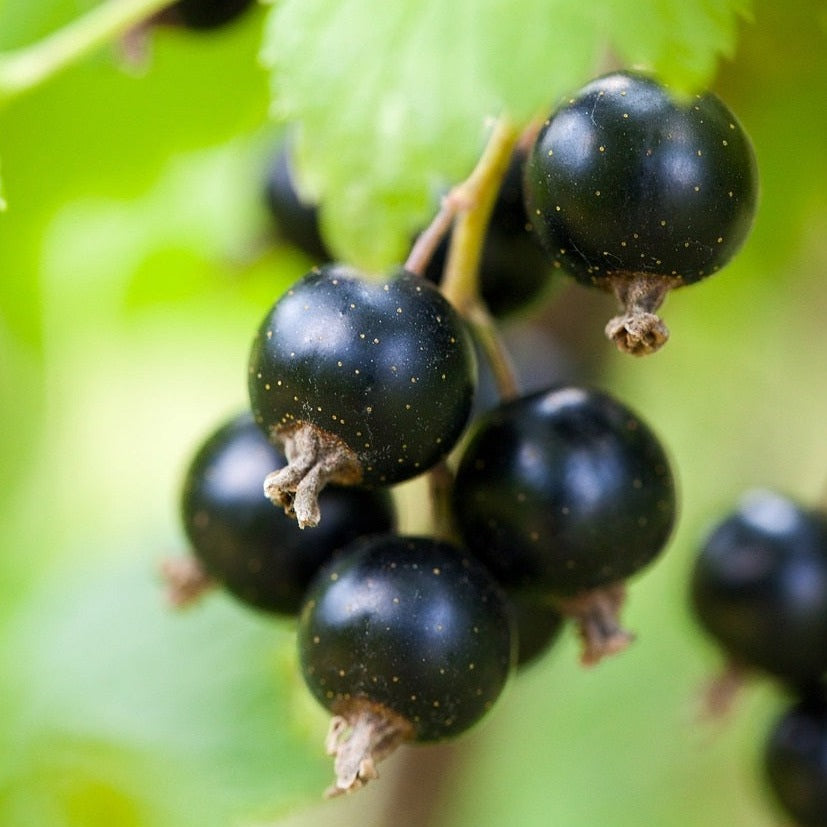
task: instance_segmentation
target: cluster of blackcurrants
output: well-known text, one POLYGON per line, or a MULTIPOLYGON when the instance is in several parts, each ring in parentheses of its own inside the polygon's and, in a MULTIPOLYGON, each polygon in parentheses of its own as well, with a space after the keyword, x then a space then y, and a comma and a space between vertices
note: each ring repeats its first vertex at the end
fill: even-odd
MULTIPOLYGON (((401 268, 385 280, 370 279, 341 263, 321 263, 286 291, 267 313, 253 341, 248 370, 250 409, 220 428, 199 449, 186 476, 181 513, 194 555, 167 569, 174 595, 183 603, 214 581, 257 608, 296 617, 300 665, 309 690, 334 715, 327 744, 337 767, 333 794, 357 789, 376 775, 375 764, 402 742, 431 742, 459 734, 484 716, 515 669, 547 649, 568 617, 580 633, 584 664, 626 648, 632 637, 618 621, 627 579, 655 559, 667 545, 676 519, 676 485, 666 452, 651 429, 635 412, 606 392, 572 383, 508 397, 472 418, 478 359, 467 323, 438 286, 450 234, 421 273, 401 268), (428 536, 400 535, 390 487, 428 473, 432 482, 434 525, 428 536)), ((480 266, 480 295, 496 317, 537 298, 555 269, 616 294, 623 311, 606 328, 621 349, 640 355, 657 350, 667 335, 655 312, 669 289, 700 280, 721 267, 744 241, 755 209, 757 178, 750 143, 730 111, 711 93, 680 101, 649 76, 622 71, 597 79, 559 107, 514 157, 495 206, 480 266)), ((320 262, 330 259, 319 236, 315 210, 296 197, 286 156, 280 155, 269 180, 268 196, 282 233, 320 262)))
POLYGON ((712 529, 695 562, 691 584, 692 605, 699 622, 726 655, 727 667, 712 688, 713 711, 722 700, 726 705, 734 689, 749 675, 769 675, 796 699, 775 724, 763 750, 767 778, 781 805, 799 824, 814 827, 827 824, 827 697, 823 680, 827 670, 827 512, 805 507, 777 491, 755 490, 745 495, 735 510, 712 529))

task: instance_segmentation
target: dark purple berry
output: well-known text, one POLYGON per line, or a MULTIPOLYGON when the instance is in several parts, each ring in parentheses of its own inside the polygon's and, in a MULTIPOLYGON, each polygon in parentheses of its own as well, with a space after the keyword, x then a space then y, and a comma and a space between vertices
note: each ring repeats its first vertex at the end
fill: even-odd
POLYGON ((518 644, 517 667, 522 669, 535 662, 549 650, 559 637, 564 624, 564 619, 558 611, 547 604, 512 595, 510 600, 516 624, 518 644))
POLYGON ((166 23, 173 23, 194 30, 208 30, 220 28, 233 21, 254 4, 254 0, 178 0, 159 14, 159 21, 166 23))
POLYGON ((315 498, 325 483, 384 485, 400 482, 425 472, 451 450, 467 423, 476 383, 474 349, 462 320, 433 284, 404 270, 385 283, 369 281, 342 265, 329 265, 311 272, 286 292, 266 316, 253 343, 249 366, 249 392, 255 419, 272 440, 283 444, 289 465, 266 479, 269 497, 295 515, 301 525, 316 525, 320 516, 315 498))
POLYGON ((775 724, 765 747, 764 758, 769 785, 777 800, 788 815, 801 827, 823 827, 827 822, 827 705, 822 698, 808 698, 797 703, 785 712, 775 724))
POLYGON ((695 616, 706 631, 738 666, 765 671, 795 686, 805 687, 819 681, 827 671, 827 521, 817 512, 802 507, 786 496, 771 491, 757 490, 745 495, 736 509, 712 529, 695 561, 691 581, 691 600, 695 616))
POLYGON ((576 386, 563 386, 509 401, 481 417, 459 461, 452 500, 460 536, 471 552, 478 556, 504 586, 512 591, 550 602, 577 617, 587 644, 583 660, 590 662, 628 642, 628 636, 617 628, 615 617, 623 600, 622 582, 651 562, 663 550, 672 532, 676 510, 675 485, 666 452, 648 426, 630 409, 605 393, 576 386))
POLYGON ((267 174, 264 194, 267 205, 275 223, 278 234, 284 241, 302 251, 318 265, 330 261, 332 257, 320 234, 318 210, 317 206, 302 199, 296 187, 290 159, 289 141, 281 142, 271 161, 267 174))
POLYGON ((376 776, 375 764, 402 742, 433 742, 456 736, 475 724, 494 704, 513 669, 516 653, 516 636, 510 607, 498 585, 478 562, 450 544, 429 538, 386 535, 354 542, 319 573, 309 589, 299 620, 298 643, 301 668, 308 687, 321 704, 333 713, 328 747, 336 756, 337 783, 331 793, 354 790, 376 776))
POLYGON ((556 110, 540 130, 526 163, 525 186, 528 215, 554 263, 581 283, 614 291, 625 313, 609 322, 606 333, 623 349, 640 355, 658 349, 669 334, 655 313, 669 289, 696 282, 714 273, 729 261, 746 239, 756 210, 758 183, 756 164, 750 141, 734 115, 714 94, 707 93, 682 99, 674 96, 655 79, 639 73, 615 72, 592 81, 556 110))
POLYGON ((273 507, 262 491, 262 479, 267 473, 285 464, 284 457, 267 439, 247 412, 223 424, 200 445, 187 470, 181 493, 181 517, 194 556, 206 575, 248 605, 279 614, 297 614, 307 586, 320 567, 339 549, 362 535, 392 531, 395 525, 395 509, 387 491, 329 486, 320 497, 326 516, 325 524, 312 531, 303 531, 281 511, 273 507))

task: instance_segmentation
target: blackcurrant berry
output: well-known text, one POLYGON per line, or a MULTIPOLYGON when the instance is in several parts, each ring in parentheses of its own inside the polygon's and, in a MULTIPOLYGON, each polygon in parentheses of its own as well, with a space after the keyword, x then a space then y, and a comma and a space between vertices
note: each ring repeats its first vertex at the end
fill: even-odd
POLYGON ((522 669, 538 660, 557 640, 563 627, 564 619, 556 609, 544 603, 513 596, 510 600, 516 624, 518 644, 517 667, 522 669))
POLYGON ((784 810, 802 827, 823 827, 827 822, 827 705, 821 698, 808 698, 798 702, 785 712, 773 727, 764 752, 765 767, 770 787, 784 810))
MULTIPOLYGON (((526 151, 520 148, 514 152, 495 202, 481 252, 479 277, 481 297, 490 312, 497 317, 503 317, 529 306, 548 287, 550 266, 543 250, 531 228, 526 212, 523 188, 523 167, 526 151)), ((434 253, 425 271, 425 276, 436 283, 440 283, 447 258, 450 236, 445 237, 434 253)))
POLYGON ((614 72, 590 82, 551 115, 540 130, 526 163, 525 188, 528 215, 555 264, 581 283, 613 291, 625 311, 609 322, 605 332, 624 350, 641 355, 659 348, 669 333, 655 313, 669 290, 705 278, 726 264, 745 241, 755 213, 758 189, 756 164, 750 141, 734 115, 710 92, 683 101, 674 97, 656 79, 632 72, 614 72))
POLYGON ((702 626, 737 665, 765 671, 795 685, 806 686, 819 680, 827 670, 827 525, 824 518, 776 492, 759 490, 746 494, 733 512, 713 527, 695 560, 691 580, 691 598, 694 614, 702 626))
POLYGON ((403 742, 433 742, 458 735, 474 724, 489 710, 502 691, 515 663, 516 638, 510 606, 499 587, 482 565, 451 544, 429 538, 388 536, 358 540, 334 558, 313 580, 299 618, 298 643, 301 668, 308 687, 321 704, 333 713, 328 746, 336 758, 337 783, 330 793, 354 790, 376 776, 375 764, 403 742))
POLYGON ((304 532, 281 511, 274 509, 262 492, 262 479, 268 472, 285 464, 284 457, 268 440, 246 411, 223 424, 202 443, 188 466, 181 492, 181 517, 196 562, 202 566, 204 574, 250 606, 281 614, 297 614, 306 588, 316 571, 339 549, 362 535, 392 531, 395 525, 395 508, 387 491, 330 486, 320 496, 326 515, 325 524, 312 532, 304 532))
POLYGON ((472 405, 475 383, 474 349, 462 319, 431 283, 404 270, 385 283, 368 281, 342 265, 328 265, 305 276, 278 300, 264 319, 253 344, 249 366, 249 392, 256 421, 274 441, 283 443, 289 466, 267 477, 266 489, 271 499, 295 515, 301 526, 314 525, 320 520, 316 496, 326 482, 374 485, 392 484, 422 474, 449 452, 464 429, 472 405))
POLYGON ((239 17, 248 8, 253 5, 254 0, 178 0, 157 16, 160 22, 177 24, 191 30, 208 30, 222 27, 239 17))
POLYGON ((672 531, 676 509, 675 483, 665 451, 649 427, 630 409, 603 392, 575 386, 563 386, 508 401, 481 418, 460 459, 452 496, 458 530, 464 543, 509 590, 552 601, 563 612, 575 616, 585 643, 584 662, 591 662, 628 644, 628 635, 617 627, 616 616, 623 599, 622 582, 648 564, 662 551, 672 531))
POLYGON ((284 141, 279 146, 272 159, 267 172, 264 194, 266 203, 275 222, 277 231, 281 238, 306 254, 316 263, 320 264, 330 261, 332 257, 321 236, 317 206, 302 199, 296 188, 291 167, 289 141, 284 141))

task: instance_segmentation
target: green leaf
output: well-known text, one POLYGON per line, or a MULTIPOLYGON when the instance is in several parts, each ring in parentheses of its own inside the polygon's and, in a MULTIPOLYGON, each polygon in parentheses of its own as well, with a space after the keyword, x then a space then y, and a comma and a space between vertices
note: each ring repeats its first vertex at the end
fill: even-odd
POLYGON ((704 0, 649 0, 646 11, 623 0, 583 3, 579 0, 523 0, 518 7, 500 0, 479 0, 448 4, 437 0, 399 0, 393 3, 359 0, 344 4, 331 0, 282 0, 274 6, 267 21, 263 59, 270 69, 274 116, 297 125, 296 155, 301 189, 311 198, 321 202, 323 229, 333 249, 342 257, 369 270, 384 270, 404 256, 412 236, 435 211, 439 190, 468 175, 484 144, 487 121, 504 113, 521 125, 546 112, 560 96, 598 72, 607 47, 621 53, 624 61, 664 69, 670 81, 682 86, 709 80, 718 55, 732 50, 736 13, 745 0, 718 4, 704 0))
MULTIPOLYGON (((0 217, 0 314, 13 335, 29 345, 40 346, 42 331, 40 252, 42 237, 55 212, 70 199, 105 197, 124 198, 139 197, 158 177, 169 160, 179 154, 224 143, 241 134, 248 134, 267 122, 267 76, 255 62, 261 35, 261 11, 257 9, 229 30, 216 36, 194 37, 175 31, 155 31, 141 77, 126 71, 114 48, 78 63, 0 111, 0 149, 8 211, 0 217)), ((10 33, 6 26, 21 5, 21 0, 12 0, 0 20, 0 42, 10 33)), ((49 8, 60 6, 62 16, 68 15, 67 2, 77 16, 79 3, 74 0, 49 1, 49 8)))
POLYGON ((696 91, 706 85, 714 75, 719 57, 732 57, 737 40, 739 21, 750 16, 751 0, 645 0, 632 4, 625 0, 605 0, 605 28, 614 48, 626 64, 636 64, 655 70, 665 81, 678 88, 688 91, 696 91))
POLYGON ((364 0, 343 4, 327 0, 277 3, 268 21, 264 59, 271 68, 275 114, 281 118, 299 122, 298 152, 302 185, 323 203, 322 224, 335 251, 368 269, 383 269, 403 256, 412 235, 435 208, 440 188, 469 174, 486 138, 486 120, 507 110, 513 117, 524 121, 587 72, 597 53, 588 16, 563 0, 526 0, 517 16, 512 5, 494 0, 456 5, 433 0, 380 3, 364 0), (539 39, 525 38, 525 20, 534 18, 549 35, 539 39), (556 15, 566 22, 561 28, 554 25, 556 15))

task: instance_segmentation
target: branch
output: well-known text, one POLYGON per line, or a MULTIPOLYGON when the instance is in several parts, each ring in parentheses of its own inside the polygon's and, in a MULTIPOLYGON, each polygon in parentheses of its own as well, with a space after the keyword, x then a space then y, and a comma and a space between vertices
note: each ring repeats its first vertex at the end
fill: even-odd
POLYGON ((98 48, 117 39, 131 28, 163 8, 172 4, 172 0, 108 0, 62 28, 34 43, 16 50, 0 54, 0 104, 5 103, 20 94, 29 91, 98 48))

